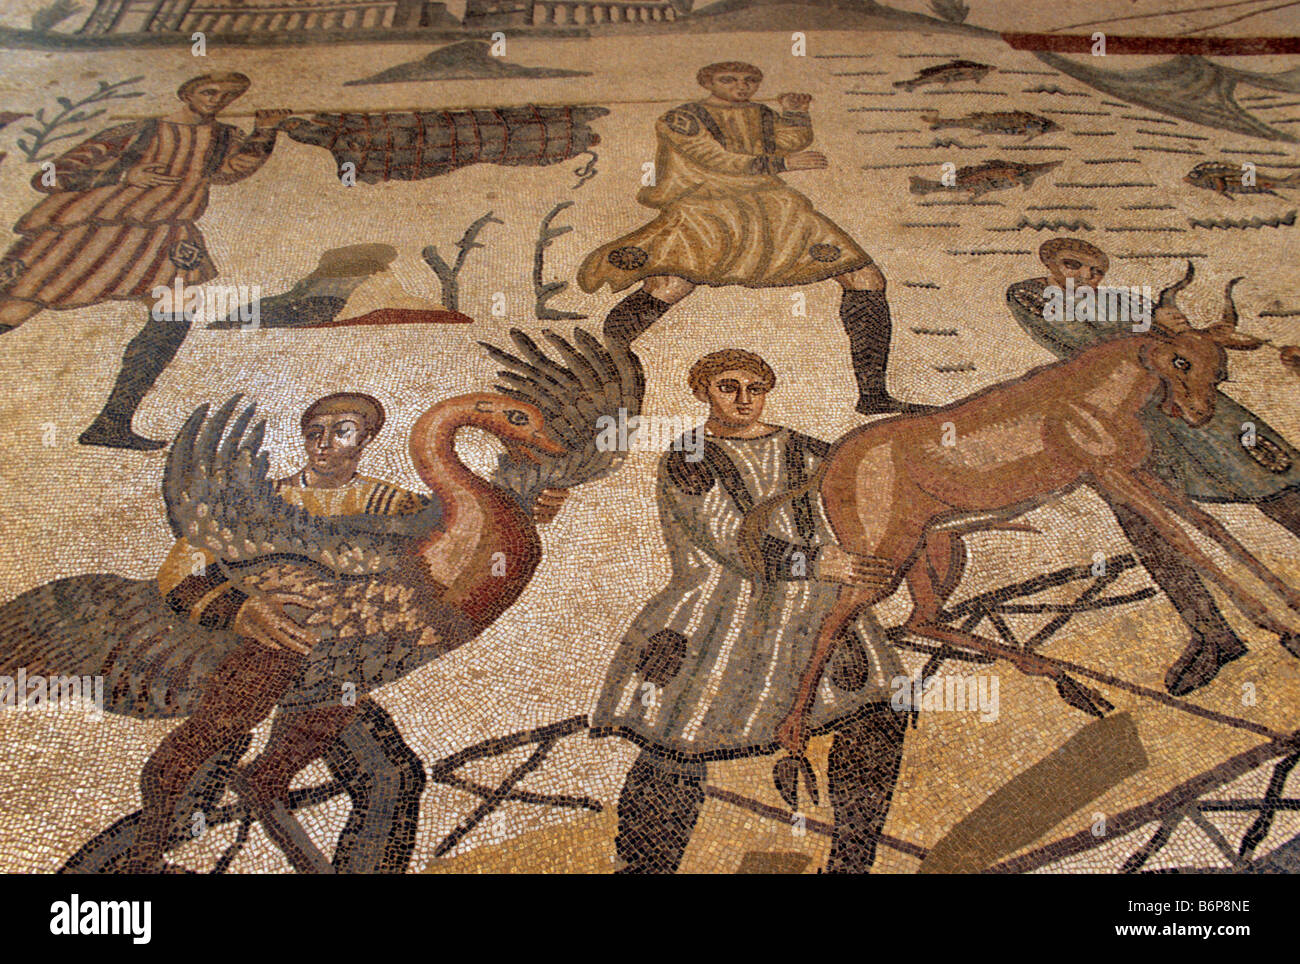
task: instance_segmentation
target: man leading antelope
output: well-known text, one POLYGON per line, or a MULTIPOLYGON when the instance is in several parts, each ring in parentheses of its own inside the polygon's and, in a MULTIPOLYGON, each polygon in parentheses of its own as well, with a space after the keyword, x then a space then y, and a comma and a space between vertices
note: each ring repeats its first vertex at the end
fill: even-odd
MULTIPOLYGON (((1213 416, 1206 425, 1195 427, 1167 417, 1151 404, 1140 415, 1152 444, 1151 469, 1167 484, 1196 502, 1251 504, 1300 539, 1300 454, 1269 423, 1217 389, 1213 416)), ((1005 293, 1012 315, 1036 342, 1063 359, 1107 339, 1141 330, 1140 319, 1151 319, 1151 303, 1143 297, 1128 310, 1115 311, 1114 299, 1101 294, 1121 291, 1100 287, 1110 264, 1104 251, 1081 239, 1065 237, 1044 241, 1038 254, 1049 275, 1013 283, 1005 293), (1091 311, 1052 312, 1052 297, 1063 288, 1090 295, 1091 311)), ((1165 689, 1179 697, 1210 683, 1225 664, 1247 653, 1247 648, 1222 615, 1198 572, 1139 514, 1119 502, 1109 505, 1140 561, 1192 632, 1187 647, 1166 672, 1165 689)), ((1177 309, 1176 294, 1190 282, 1190 276, 1165 291, 1157 308, 1166 328, 1188 328, 1187 318, 1177 309)), ((1300 657, 1300 637, 1292 632, 1280 638, 1281 645, 1294 656, 1300 657)), ((1235 312, 1229 295, 1224 312, 1235 312)), ((1223 320, 1235 325, 1235 313, 1223 320)))
MULTIPOLYGON (((1214 416, 1217 385, 1227 377, 1225 349, 1254 350, 1264 342, 1238 331, 1230 300, 1221 323, 1193 330, 1172 306, 1172 296, 1191 279, 1187 278, 1163 292, 1150 333, 1107 340, 1064 361, 1034 369, 1021 378, 993 386, 932 413, 878 420, 842 436, 806 488, 820 491, 829 523, 843 550, 875 558, 892 567, 893 579, 877 587, 844 587, 824 621, 788 714, 776 729, 777 740, 794 755, 801 756, 806 742, 805 713, 845 622, 891 594, 906 577, 915 605, 905 627, 909 633, 1007 658, 1026 674, 1052 677, 1063 700, 1099 717, 1112 707, 1102 697, 1071 679, 1051 660, 937 623, 935 617, 960 578, 965 559, 959 539, 963 533, 990 528, 1085 484, 1142 516, 1180 553, 1219 584, 1254 623, 1281 636, 1291 632, 1258 598, 1197 545, 1178 524, 1179 516, 1217 544, 1300 614, 1300 595, 1259 562, 1223 525, 1146 468, 1152 452, 1151 436, 1140 414, 1153 401, 1167 417, 1202 427, 1214 416)), ((761 535, 768 517, 800 492, 796 490, 756 506, 743 523, 740 545, 750 571, 762 573, 761 535)))

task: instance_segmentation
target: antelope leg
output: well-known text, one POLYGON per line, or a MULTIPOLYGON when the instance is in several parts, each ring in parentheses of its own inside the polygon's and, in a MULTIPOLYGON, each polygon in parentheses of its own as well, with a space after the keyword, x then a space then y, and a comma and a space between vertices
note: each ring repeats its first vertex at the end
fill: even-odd
POLYGON ((1161 480, 1144 472, 1139 472, 1136 477, 1140 483, 1147 486, 1171 509, 1208 537, 1214 540, 1255 576, 1284 598, 1293 610, 1300 612, 1300 594, 1269 570, 1214 517, 1179 493, 1170 488, 1161 480))
MULTIPOLYGON (((1142 515, 1156 528, 1169 544, 1185 555, 1188 561, 1203 568, 1230 596, 1248 617, 1262 628, 1280 634, 1290 632, 1269 613, 1266 606, 1228 574, 1181 529, 1171 511, 1142 484, 1126 473, 1103 468, 1094 475, 1095 483, 1104 493, 1124 503, 1142 515)), ((1167 492, 1167 488, 1160 482, 1159 487, 1167 492)))

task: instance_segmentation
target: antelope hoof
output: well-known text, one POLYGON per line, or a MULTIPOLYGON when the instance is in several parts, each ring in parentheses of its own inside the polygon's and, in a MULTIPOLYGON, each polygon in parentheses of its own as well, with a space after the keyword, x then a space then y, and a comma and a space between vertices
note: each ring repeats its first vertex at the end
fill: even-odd
POLYGON ((801 774, 805 785, 814 806, 819 805, 820 801, 816 776, 808 759, 802 755, 788 756, 777 761, 773 768, 773 782, 782 798, 792 811, 798 812, 799 789, 798 785, 801 774))
POLYGON ((1057 678, 1057 692, 1066 703, 1081 711, 1101 719, 1115 707, 1096 691, 1080 684, 1067 675, 1062 675, 1057 678))

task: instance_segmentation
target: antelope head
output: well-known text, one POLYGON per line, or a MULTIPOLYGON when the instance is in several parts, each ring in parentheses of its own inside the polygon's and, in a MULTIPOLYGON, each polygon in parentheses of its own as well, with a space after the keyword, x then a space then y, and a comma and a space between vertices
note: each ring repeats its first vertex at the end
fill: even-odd
POLYGON ((1252 350, 1259 348, 1265 342, 1237 330, 1238 315, 1232 297, 1232 289, 1242 278, 1234 278, 1226 285, 1221 320, 1203 329, 1194 328, 1176 303, 1177 294, 1190 284, 1194 276, 1194 266, 1189 260, 1184 277, 1161 292, 1153 317, 1152 339, 1142 351, 1142 364, 1159 379, 1163 393, 1159 408, 1168 416, 1181 418, 1193 427, 1204 425, 1214 416, 1217 386, 1228 377, 1225 349, 1252 350))

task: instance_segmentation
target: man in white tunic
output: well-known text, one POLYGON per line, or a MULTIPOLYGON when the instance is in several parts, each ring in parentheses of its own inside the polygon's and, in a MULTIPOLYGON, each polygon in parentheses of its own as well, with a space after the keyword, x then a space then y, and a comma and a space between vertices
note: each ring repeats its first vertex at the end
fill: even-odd
MULTIPOLYGON (((736 540, 744 514, 758 502, 801 485, 826 455, 828 443, 760 420, 766 395, 775 385, 775 374, 761 357, 734 348, 701 357, 687 377, 695 396, 710 406, 701 447, 681 445, 660 460, 657 499, 672 568, 671 582, 637 616, 613 659, 591 720, 596 735, 620 735, 644 749, 627 776, 619 801, 618 855, 626 862, 622 872, 673 872, 678 866, 704 801, 703 784, 707 761, 768 754, 779 749, 773 731, 790 706, 821 622, 841 583, 864 585, 876 578, 869 561, 837 546, 815 496, 802 496, 775 517, 762 540, 768 580, 763 588, 741 562, 736 540)), ((809 718, 814 732, 835 732, 829 763, 829 786, 836 826, 828 871, 865 872, 872 862, 901 760, 905 717, 889 708, 890 682, 904 671, 877 622, 867 614, 847 633, 820 687, 809 718)))

